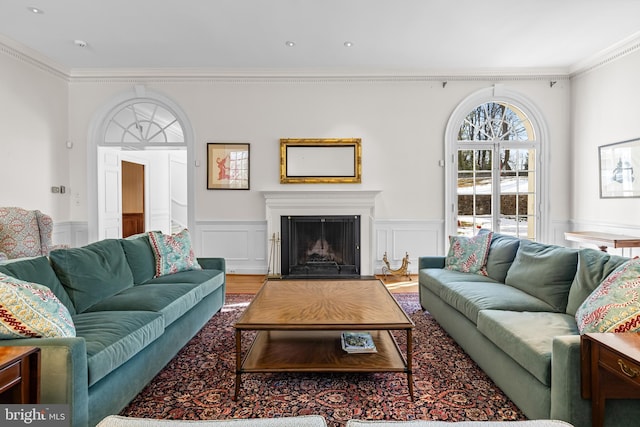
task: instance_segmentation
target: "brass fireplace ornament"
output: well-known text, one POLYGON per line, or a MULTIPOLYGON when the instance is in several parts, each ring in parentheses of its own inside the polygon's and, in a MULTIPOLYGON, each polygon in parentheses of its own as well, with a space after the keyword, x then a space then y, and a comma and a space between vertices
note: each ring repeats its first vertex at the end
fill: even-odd
POLYGON ((388 274, 396 276, 406 276, 411 281, 411 277, 408 268, 410 263, 408 251, 405 256, 402 260, 401 266, 397 269, 393 269, 391 268, 387 258, 387 253, 385 252, 383 256, 383 261, 385 266, 382 267, 382 271, 386 280, 388 274))
POLYGON ((280 180, 281 184, 296 183, 361 183, 362 167, 361 163, 362 151, 360 138, 350 138, 346 139, 280 139, 280 180))

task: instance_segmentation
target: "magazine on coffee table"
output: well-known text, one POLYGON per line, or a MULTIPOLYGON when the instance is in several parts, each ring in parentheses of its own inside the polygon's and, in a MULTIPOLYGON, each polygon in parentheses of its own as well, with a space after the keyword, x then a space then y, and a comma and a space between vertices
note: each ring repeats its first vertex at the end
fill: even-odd
POLYGON ((343 350, 349 353, 376 353, 377 350, 371 335, 369 332, 343 332, 341 335, 341 342, 343 350))

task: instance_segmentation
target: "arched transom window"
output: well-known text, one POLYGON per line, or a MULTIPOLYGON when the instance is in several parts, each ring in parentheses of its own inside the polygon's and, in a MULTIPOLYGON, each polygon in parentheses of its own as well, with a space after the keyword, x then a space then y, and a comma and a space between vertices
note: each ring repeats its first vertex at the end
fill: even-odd
POLYGON ((479 229, 484 228, 511 235, 535 240, 537 235, 539 178, 537 168, 537 153, 539 149, 535 131, 529 118, 521 109, 511 103, 494 101, 481 104, 469 111, 459 126, 457 140, 457 158, 455 162, 457 173, 456 195, 457 233, 461 235, 475 235, 479 229))
POLYGON ((133 102, 116 111, 109 120, 105 131, 104 142, 107 145, 158 146, 166 147, 173 146, 184 146, 185 140, 182 127, 175 115, 159 104, 150 102, 133 102))

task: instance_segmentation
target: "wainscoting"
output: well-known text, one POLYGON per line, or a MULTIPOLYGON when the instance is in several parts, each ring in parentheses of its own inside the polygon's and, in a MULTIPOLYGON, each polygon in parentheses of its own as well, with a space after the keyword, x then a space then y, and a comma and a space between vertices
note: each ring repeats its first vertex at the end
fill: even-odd
MULTIPOLYGON (((267 274, 271 249, 271 236, 267 235, 267 221, 224 221, 218 222, 209 221, 198 223, 193 237, 198 256, 220 256, 226 258, 227 274, 267 274)), ((410 272, 415 275, 418 256, 443 254, 443 221, 382 220, 373 222, 374 252, 374 274, 380 274, 383 265, 382 258, 385 252, 392 268, 399 266, 406 253, 409 252, 411 263, 410 272)))

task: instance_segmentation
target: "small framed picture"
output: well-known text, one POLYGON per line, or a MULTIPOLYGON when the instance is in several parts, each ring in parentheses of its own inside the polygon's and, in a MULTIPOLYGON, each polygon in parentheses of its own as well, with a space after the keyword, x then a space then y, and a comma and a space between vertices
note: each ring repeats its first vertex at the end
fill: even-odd
POLYGON ((612 144, 599 146, 600 190, 600 198, 635 198, 640 197, 640 138, 612 144))
POLYGON ((250 182, 250 144, 246 143, 207 143, 207 189, 240 190, 249 190, 250 182))

